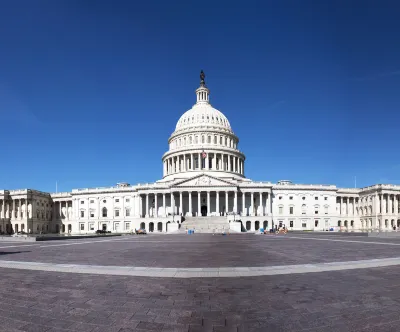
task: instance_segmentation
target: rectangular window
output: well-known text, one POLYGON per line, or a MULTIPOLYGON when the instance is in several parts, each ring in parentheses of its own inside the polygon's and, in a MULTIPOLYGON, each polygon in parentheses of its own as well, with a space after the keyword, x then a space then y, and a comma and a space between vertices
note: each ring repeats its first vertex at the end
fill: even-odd
POLYGON ((90 203, 93 204, 94 202, 94 200, 90 200, 90 203))
POLYGON ((293 207, 290 207, 290 214, 293 214, 293 207))
POLYGON ((93 218, 94 218, 94 212, 90 212, 90 217, 93 218))
POLYGON ((279 207, 279 214, 283 214, 283 207, 279 207))
POLYGON ((126 216, 130 216, 130 210, 128 209, 126 209, 126 216))
POLYGON ((327 206, 323 209, 325 209, 325 214, 328 214, 328 207, 327 206))
POLYGON ((315 200, 318 200, 318 197, 315 197, 315 200))
POLYGON ((81 201, 81 204, 84 204, 84 201, 81 201))
POLYGON ((306 223, 302 223, 302 228, 306 228, 307 226, 307 224, 306 223))
POLYGON ((318 220, 315 220, 315 227, 318 227, 318 220))
POLYGON ((118 203, 119 201, 119 199, 115 199, 115 202, 118 203))
POLYGON ((92 232, 94 229, 94 224, 92 223, 88 225, 90 226, 89 227, 92 232))
POLYGON ((290 227, 293 227, 293 221, 290 221, 290 227))
POLYGON ((84 229, 84 224, 80 224, 80 230, 83 231, 84 229))
POLYGON ((318 210, 315 210, 315 214, 318 214, 318 210))
POLYGON ((294 198, 291 196, 288 198, 291 200, 294 198))
POLYGON ((130 199, 128 198, 127 197, 126 202, 130 202, 130 199))
POLYGON ((325 197, 324 199, 326 202, 327 198, 327 197, 325 197))
POLYGON ((119 210, 115 210, 115 217, 119 217, 119 210))
POLYGON ((125 230, 130 230, 130 223, 125 223, 125 230))
POLYGON ((84 211, 79 211, 81 212, 80 215, 82 219, 84 216, 84 211))

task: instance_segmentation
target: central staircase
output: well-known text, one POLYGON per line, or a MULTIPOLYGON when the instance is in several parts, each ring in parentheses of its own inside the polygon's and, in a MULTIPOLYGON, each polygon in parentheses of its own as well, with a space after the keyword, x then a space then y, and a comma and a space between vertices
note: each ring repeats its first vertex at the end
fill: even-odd
POLYGON ((188 230, 193 230, 197 233, 218 233, 229 232, 230 226, 227 217, 223 216, 211 216, 207 217, 186 217, 184 222, 181 223, 180 232, 185 232, 188 230))

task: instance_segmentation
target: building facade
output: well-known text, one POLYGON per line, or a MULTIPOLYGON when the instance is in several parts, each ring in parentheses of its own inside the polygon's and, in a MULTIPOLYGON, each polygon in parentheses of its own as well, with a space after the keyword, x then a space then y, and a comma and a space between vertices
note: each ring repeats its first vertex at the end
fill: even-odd
POLYGON ((353 231, 392 230, 400 225, 400 185, 379 184, 364 188, 338 188, 333 185, 303 185, 284 180, 277 183, 253 181, 245 177, 245 154, 239 148, 239 138, 235 135, 227 118, 210 104, 210 92, 205 83, 204 72, 200 74, 200 85, 196 92, 196 104, 182 115, 168 141, 168 151, 162 156, 163 178, 153 183, 132 185, 121 182, 114 187, 75 189, 70 192, 49 194, 35 190, 0 190, 0 232, 9 233, 22 231, 36 233, 92 233, 99 229, 121 233, 143 228, 150 232, 176 232, 189 220, 200 217, 226 219, 232 232, 251 231, 283 225, 293 230, 339 230, 353 231))

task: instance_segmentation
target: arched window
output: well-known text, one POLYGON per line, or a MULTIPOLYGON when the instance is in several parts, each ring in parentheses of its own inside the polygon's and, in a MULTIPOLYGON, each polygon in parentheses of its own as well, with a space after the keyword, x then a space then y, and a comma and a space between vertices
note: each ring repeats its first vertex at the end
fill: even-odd
POLYGON ((210 144, 211 144, 211 136, 208 136, 207 139, 207 143, 210 144))
POLYGON ((214 136, 214 144, 217 144, 217 136, 214 136))
POLYGON ((189 144, 192 144, 192 136, 190 136, 189 139, 189 144))
POLYGON ((102 210, 102 215, 103 217, 107 217, 107 209, 105 206, 102 210))
POLYGON ((307 208, 306 204, 303 204, 302 207, 302 214, 306 214, 307 208))
POLYGON ((198 136, 195 136, 195 144, 198 144, 198 136))
POLYGON ((184 145, 186 145, 186 138, 185 136, 183 143, 184 141, 184 145))
POLYGON ((201 143, 204 143, 205 141, 204 135, 202 135, 201 139, 201 143))

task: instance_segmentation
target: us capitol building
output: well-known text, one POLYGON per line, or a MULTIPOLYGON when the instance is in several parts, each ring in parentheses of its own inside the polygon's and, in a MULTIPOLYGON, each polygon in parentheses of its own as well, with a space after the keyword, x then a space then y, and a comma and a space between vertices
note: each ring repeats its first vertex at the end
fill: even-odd
POLYGON ((200 72, 200 85, 196 92, 196 104, 180 117, 172 134, 168 139, 169 149, 162 157, 163 167, 163 178, 153 183, 132 185, 125 183, 120 183, 113 187, 76 189, 62 193, 47 193, 31 189, 15 190, 0 190, 0 231, 8 233, 23 231, 37 233, 92 233, 99 229, 114 232, 129 232, 143 227, 147 232, 183 232, 187 229, 194 229, 199 232, 217 232, 221 231, 240 232, 253 232, 262 228, 267 229, 284 224, 290 230, 340 230, 351 231, 392 230, 400 225, 399 201, 400 185, 379 184, 363 188, 338 188, 334 185, 312 185, 296 184, 286 180, 275 183, 253 181, 245 177, 245 154, 239 148, 239 138, 235 135, 227 118, 210 104, 210 92, 205 83, 205 74, 200 72))

